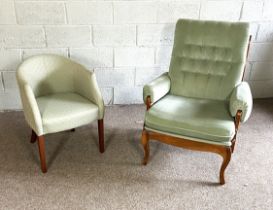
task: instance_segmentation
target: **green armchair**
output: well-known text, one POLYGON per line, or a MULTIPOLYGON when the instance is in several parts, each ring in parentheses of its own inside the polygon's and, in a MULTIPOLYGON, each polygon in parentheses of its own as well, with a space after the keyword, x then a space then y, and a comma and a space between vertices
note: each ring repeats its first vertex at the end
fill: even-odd
POLYGON ((226 168, 231 158, 231 155, 234 150, 236 136, 240 122, 245 122, 250 116, 252 109, 252 96, 249 86, 246 82, 242 82, 250 39, 248 29, 249 27, 247 23, 235 23, 208 21, 186 20, 179 20, 176 25, 174 44, 169 72, 165 73, 153 81, 149 84, 144 86, 143 95, 147 108, 142 135, 142 142, 144 149, 144 157, 143 164, 146 165, 149 157, 149 140, 151 139, 160 141, 167 144, 194 150, 217 153, 223 157, 223 162, 220 171, 220 184, 225 184, 224 173, 226 168))
POLYGON ((17 73, 17 79, 19 87, 25 118, 30 127, 32 128, 31 143, 38 142, 42 173, 47 171, 45 153, 44 134, 53 133, 66 130, 75 130, 74 128, 88 124, 97 119, 98 121, 100 153, 104 153, 104 138, 103 129, 104 103, 96 81, 95 74, 89 71, 79 64, 69 59, 55 55, 38 55, 30 58, 24 61, 19 67, 17 73))

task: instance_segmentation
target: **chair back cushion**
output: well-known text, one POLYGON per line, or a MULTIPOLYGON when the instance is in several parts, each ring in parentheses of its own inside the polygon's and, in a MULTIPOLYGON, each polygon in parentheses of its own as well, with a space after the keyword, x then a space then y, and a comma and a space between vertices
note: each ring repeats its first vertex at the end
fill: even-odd
POLYGON ((174 44, 171 61, 169 73, 171 80, 171 87, 170 94, 189 97, 223 100, 228 99, 234 87, 239 84, 242 79, 246 57, 248 42, 249 40, 248 23, 239 23, 208 21, 186 20, 181 19, 177 22, 176 26, 174 44))
POLYGON ((17 76, 21 82, 25 82, 24 81, 30 85, 36 97, 49 94, 67 92, 74 92, 74 74, 77 69, 80 65, 76 63, 71 60, 61 56, 55 55, 39 55, 30 58, 23 62, 18 69, 17 76))

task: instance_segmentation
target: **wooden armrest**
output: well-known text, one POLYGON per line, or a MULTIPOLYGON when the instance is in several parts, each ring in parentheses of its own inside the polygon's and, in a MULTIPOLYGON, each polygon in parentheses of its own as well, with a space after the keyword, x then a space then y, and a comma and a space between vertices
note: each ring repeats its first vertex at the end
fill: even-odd
POLYGON ((146 110, 149 110, 151 106, 151 97, 149 96, 147 96, 145 102, 146 106, 146 110))

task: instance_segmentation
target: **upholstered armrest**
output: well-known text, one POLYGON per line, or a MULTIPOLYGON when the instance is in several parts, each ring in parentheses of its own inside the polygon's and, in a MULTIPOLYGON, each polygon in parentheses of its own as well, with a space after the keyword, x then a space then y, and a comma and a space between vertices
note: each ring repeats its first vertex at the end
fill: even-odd
POLYGON ((25 83, 22 84, 21 85, 19 81, 19 86, 21 97, 23 107, 25 118, 28 123, 38 136, 43 135, 43 128, 41 116, 37 103, 35 96, 33 92, 33 91, 29 85, 25 83))
POLYGON ((250 116, 252 110, 253 102, 251 91, 249 86, 248 83, 244 82, 243 82, 234 88, 234 89, 231 95, 229 108, 230 110, 231 115, 234 117, 236 114, 238 110, 241 110, 242 111, 241 122, 245 122, 250 116))
POLYGON ((103 99, 96 80, 95 73, 87 70, 83 68, 78 68, 76 72, 75 70, 74 80, 75 88, 78 94, 79 94, 85 97, 98 106, 99 110, 99 119, 102 119, 104 116, 104 104, 103 99))
POLYGON ((146 104, 146 99, 149 95, 151 100, 152 105, 154 103, 164 96, 169 92, 171 83, 170 84, 170 79, 167 72, 166 72, 154 80, 150 83, 144 86, 143 93, 143 99, 146 104))

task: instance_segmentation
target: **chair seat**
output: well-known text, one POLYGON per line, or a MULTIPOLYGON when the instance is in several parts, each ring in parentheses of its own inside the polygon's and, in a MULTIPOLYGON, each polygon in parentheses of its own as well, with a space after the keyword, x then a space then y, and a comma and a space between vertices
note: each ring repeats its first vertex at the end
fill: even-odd
POLYGON ((44 133, 49 133, 61 131, 70 129, 84 125, 90 123, 98 118, 98 106, 92 103, 92 102, 78 94, 74 93, 59 93, 57 94, 53 94, 40 97, 36 98, 40 112, 42 120, 43 125, 44 133))
POLYGON ((228 104, 224 101, 190 98, 171 95, 167 95, 156 103, 146 112, 145 121, 145 127, 167 133, 197 139, 205 140, 205 142, 210 141, 219 142, 225 144, 226 142, 230 143, 235 134, 235 127, 233 118, 229 114, 228 104))

